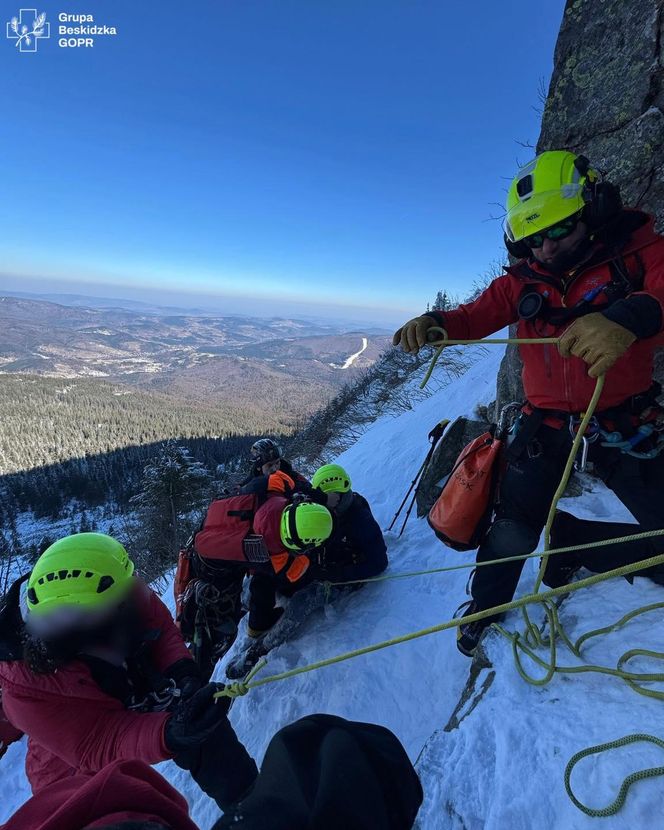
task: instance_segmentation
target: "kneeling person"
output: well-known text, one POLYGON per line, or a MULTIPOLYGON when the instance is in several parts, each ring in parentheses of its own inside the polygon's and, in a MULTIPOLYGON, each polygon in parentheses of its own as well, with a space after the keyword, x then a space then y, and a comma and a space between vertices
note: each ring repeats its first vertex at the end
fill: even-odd
MULTIPOLYGON (((259 507, 254 495, 243 495, 215 501, 210 507, 202 528, 194 537, 194 549, 197 556, 197 568, 204 567, 207 573, 234 571, 242 575, 249 574, 249 612, 247 630, 249 643, 243 644, 241 653, 251 650, 252 659, 263 654, 273 646, 269 636, 285 611, 276 603, 277 593, 290 597, 310 583, 317 549, 329 538, 333 525, 332 515, 323 505, 303 500, 293 503, 281 495, 271 494, 259 507), (265 637, 261 646, 251 647, 265 637)), ((278 626, 282 640, 288 636, 289 629, 286 619, 278 626)), ((242 676, 249 670, 241 667, 228 674, 232 677, 242 676)))
POLYGON ((350 477, 344 468, 334 463, 320 468, 313 476, 312 487, 326 495, 334 520, 333 532, 324 546, 316 576, 332 583, 366 579, 376 576, 385 570, 388 564, 386 545, 381 530, 372 513, 368 501, 361 495, 352 491, 350 477))

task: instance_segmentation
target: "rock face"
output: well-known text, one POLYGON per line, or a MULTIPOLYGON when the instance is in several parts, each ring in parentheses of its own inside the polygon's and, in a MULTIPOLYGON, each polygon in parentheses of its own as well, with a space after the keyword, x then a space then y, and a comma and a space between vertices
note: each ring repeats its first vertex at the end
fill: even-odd
POLYGON ((659 0, 568 0, 554 56, 554 70, 546 103, 537 151, 565 148, 585 154, 612 181, 620 186, 625 203, 656 214, 660 231, 664 223, 664 123, 663 52, 664 4, 659 0))
MULTIPOLYGON (((517 346, 508 345, 503 358, 497 378, 496 399, 494 410, 492 414, 493 420, 497 421, 502 409, 506 404, 517 401, 523 401, 525 397, 521 375, 522 363, 517 346)), ((516 326, 510 326, 510 336, 514 337, 516 333, 516 326)))
MULTIPOLYGON (((567 149, 583 154, 613 182, 620 186, 625 204, 648 211, 656 216, 658 231, 664 231, 664 5, 661 0, 568 0, 554 55, 554 70, 545 107, 537 152, 554 149, 567 149)), ((523 396, 520 376, 521 362, 514 347, 509 346, 499 374, 497 395, 498 405, 523 396)), ((656 380, 664 381, 664 355, 660 352, 656 364, 656 380)))

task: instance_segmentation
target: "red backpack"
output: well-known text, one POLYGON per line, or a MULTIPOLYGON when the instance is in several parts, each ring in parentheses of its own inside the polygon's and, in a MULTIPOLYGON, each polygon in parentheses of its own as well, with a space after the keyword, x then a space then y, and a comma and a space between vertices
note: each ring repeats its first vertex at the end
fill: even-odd
POLYGON ((264 564, 270 561, 269 554, 260 536, 256 536, 253 531, 253 520, 259 504, 259 498, 253 494, 247 494, 217 499, 210 504, 201 527, 194 537, 193 547, 196 553, 203 559, 250 565, 264 564))
POLYGON ((184 602, 185 592, 195 575, 192 560, 198 557, 204 561, 249 567, 261 565, 270 562, 269 553, 261 536, 257 536, 253 531, 253 520, 260 503, 259 497, 254 494, 246 494, 215 499, 210 505, 200 528, 194 535, 193 540, 186 548, 180 551, 174 582, 174 590, 176 609, 176 620, 180 620, 184 602))

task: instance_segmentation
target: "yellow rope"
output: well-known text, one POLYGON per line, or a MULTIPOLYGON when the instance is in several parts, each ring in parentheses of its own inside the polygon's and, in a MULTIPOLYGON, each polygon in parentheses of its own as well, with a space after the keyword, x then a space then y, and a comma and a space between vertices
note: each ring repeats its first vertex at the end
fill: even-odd
POLYGON ((633 773, 626 778, 621 785, 618 795, 612 803, 604 808, 596 809, 588 807, 577 799, 571 787, 571 774, 574 767, 583 758, 608 750, 639 742, 650 742, 664 750, 664 741, 646 734, 638 733, 580 751, 573 756, 568 763, 565 772, 564 780, 566 791, 576 807, 586 814, 591 817, 608 817, 616 814, 624 805, 628 791, 632 784, 638 781, 657 776, 664 775, 664 766, 656 767, 633 773))
MULTIPOLYGON (((640 674, 636 675, 623 671, 624 664, 634 656, 643 656, 664 661, 664 653, 638 649, 634 649, 623 654, 618 661, 616 669, 594 665, 564 667, 557 665, 556 642, 560 638, 574 655, 580 658, 580 647, 585 640, 616 629, 635 616, 656 609, 664 608, 664 602, 633 610, 614 625, 586 633, 573 644, 560 623, 555 605, 542 594, 542 604, 546 614, 549 631, 548 641, 542 637, 539 630, 530 620, 526 606, 522 608, 526 628, 523 638, 517 633, 511 634, 500 626, 494 626, 511 641, 516 668, 521 677, 530 684, 540 686, 547 684, 557 672, 573 673, 591 671, 621 677, 637 693, 664 701, 664 692, 644 688, 635 681, 664 681, 664 673, 640 674), (521 651, 546 670, 544 676, 536 679, 526 672, 521 661, 521 651), (548 663, 535 654, 532 648, 549 645, 549 659, 548 663)), ((664 742, 652 736, 639 734, 581 751, 570 760, 565 771, 565 785, 567 793, 577 808, 593 818, 613 815, 621 809, 632 784, 646 778, 664 775, 664 766, 635 772, 625 779, 615 800, 608 807, 601 809, 590 808, 580 802, 573 793, 570 782, 571 772, 575 764, 584 757, 637 741, 649 741, 664 748, 664 742)), ((533 593, 538 593, 551 551, 549 550, 551 529, 558 503, 566 487, 585 432, 597 406, 604 384, 604 375, 598 378, 591 401, 578 429, 562 477, 551 504, 544 530, 544 551, 533 593)), ((445 330, 432 328, 442 333, 442 340, 435 343, 438 347, 420 387, 425 387, 445 346, 468 344, 479 341, 451 341, 445 330)), ((499 340, 484 340, 483 343, 515 343, 558 342, 557 338, 549 338, 524 340, 508 338, 499 340)))
POLYGON ((335 582, 327 581, 323 583, 328 589, 353 585, 377 583, 389 581, 443 573, 459 570, 486 567, 513 561, 521 561, 546 555, 550 557, 564 553, 603 547, 626 542, 639 541, 646 539, 664 536, 664 529, 648 531, 577 545, 563 547, 479 562, 471 561, 444 567, 407 572, 395 573, 388 573, 368 578, 335 582))
POLYGON ((462 345, 482 345, 486 344, 493 345, 512 345, 554 344, 558 344, 559 338, 546 337, 538 338, 498 338, 476 339, 449 339, 445 330, 441 327, 429 327, 427 334, 431 334, 435 332, 440 332, 443 337, 439 340, 428 341, 427 345, 437 349, 431 361, 425 376, 420 385, 420 389, 424 389, 427 384, 444 349, 449 346, 462 345))
MULTIPOLYGON (((538 594, 530 594, 515 600, 464 617, 456 618, 434 626, 413 632, 316 662, 258 680, 247 678, 243 681, 231 684, 225 689, 217 693, 216 697, 235 697, 243 695, 254 688, 287 679, 393 646, 456 627, 548 599, 577 591, 616 577, 624 576, 651 567, 664 564, 664 553, 641 561, 622 566, 602 574, 596 574, 571 584, 548 590, 538 594)), ((252 677, 258 670, 258 666, 252 673, 252 677)))
MULTIPOLYGON (((534 587, 533 594, 539 591, 549 558, 550 535, 558 504, 563 495, 569 481, 577 455, 582 443, 583 437, 598 404, 604 386, 605 378, 603 374, 597 378, 594 391, 591 400, 578 428, 561 479, 553 497, 544 529, 544 552, 534 587)), ((535 645, 543 645, 538 628, 532 623, 525 608, 523 608, 523 615, 526 626, 525 639, 535 645)), ((551 641, 552 659, 555 659, 555 638, 552 634, 551 641)), ((519 643, 515 641, 515 654, 519 643)), ((547 673, 547 681, 553 676, 547 673)), ((564 640, 568 646, 569 642, 564 635, 564 640)), ((520 668, 518 661, 516 665, 520 668)))

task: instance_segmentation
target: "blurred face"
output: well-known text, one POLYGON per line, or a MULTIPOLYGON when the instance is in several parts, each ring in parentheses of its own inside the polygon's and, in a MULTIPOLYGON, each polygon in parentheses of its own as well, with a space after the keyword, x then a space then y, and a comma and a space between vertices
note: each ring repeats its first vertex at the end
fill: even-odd
POLYGON ((263 475, 268 476, 280 470, 281 463, 280 460, 275 460, 262 465, 262 468, 261 468, 263 475))
POLYGON ((559 239, 552 239, 544 237, 540 246, 531 248, 533 256, 549 270, 555 273, 561 273, 569 270, 581 260, 588 248, 588 226, 580 220, 569 235, 559 239))
POLYGON ((328 509, 332 511, 337 508, 341 499, 341 494, 336 492, 331 492, 327 494, 327 501, 326 505, 328 509))

